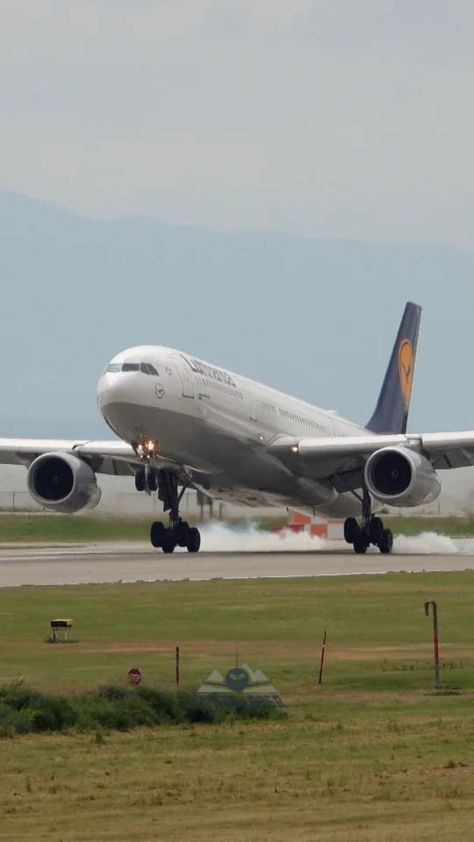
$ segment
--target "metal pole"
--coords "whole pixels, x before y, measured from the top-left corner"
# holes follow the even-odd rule
[[[180,647],[176,645],[176,685],[179,690],[180,676]]]
[[[327,632],[325,629],[324,634],[322,646],[320,664],[319,677],[318,684],[320,685],[322,684],[323,668],[324,664],[325,650],[327,636]]]
[[[437,605],[435,601],[432,600],[425,602],[425,616],[429,617],[430,610],[430,605],[432,606],[433,620],[433,637],[434,653],[435,675],[435,685],[436,689],[440,689],[440,670],[439,647],[438,618]]]

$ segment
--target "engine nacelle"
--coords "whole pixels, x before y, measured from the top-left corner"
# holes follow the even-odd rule
[[[400,507],[411,507],[432,502],[440,495],[441,487],[436,472],[430,462],[423,456],[407,448],[401,447],[387,447],[379,450],[372,454],[366,463],[365,472],[365,481],[370,494],[378,500],[391,506]]]
[[[50,452],[37,457],[30,465],[27,476],[27,484],[29,492],[35,501],[44,507],[56,512],[73,513],[85,508],[94,508],[100,500],[101,492],[97,485],[96,475],[87,463],[72,454],[61,452]]]

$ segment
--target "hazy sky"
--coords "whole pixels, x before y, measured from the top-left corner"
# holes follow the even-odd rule
[[[155,214],[165,220],[228,228],[278,229],[295,233],[376,240],[441,242],[474,248],[474,110],[472,106],[474,75],[474,4],[469,0],[110,0],[1,0],[0,5],[0,187],[48,199],[92,215]]]

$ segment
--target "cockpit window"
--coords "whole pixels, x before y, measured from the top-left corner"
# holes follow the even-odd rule
[[[158,376],[158,372],[154,366],[151,363],[143,362],[140,365],[140,370],[145,374]]]
[[[133,372],[141,371],[143,373],[149,375],[160,376],[155,366],[147,362],[143,362],[141,363],[109,363],[105,370],[106,373]]]

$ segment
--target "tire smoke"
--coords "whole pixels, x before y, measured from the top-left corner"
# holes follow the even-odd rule
[[[260,529],[253,523],[236,526],[231,526],[220,523],[210,523],[201,528],[202,541],[201,549],[206,552],[287,553],[350,550],[343,541],[326,540],[316,536],[312,536],[307,532],[296,533],[288,530],[280,533],[270,532]],[[470,552],[474,542],[457,541],[447,536],[432,532],[426,532],[416,536],[408,536],[400,535],[395,538],[393,552],[398,555],[453,555]],[[369,553],[378,553],[377,548],[371,547]]]
[[[333,543],[304,532],[295,533],[289,530],[279,533],[271,532],[260,529],[254,524],[250,523],[243,526],[233,527],[219,523],[205,525],[201,530],[202,541],[201,546],[202,551],[217,552],[297,552],[320,551],[332,547]]]
[[[426,532],[416,536],[408,536],[400,535],[395,538],[393,551],[397,554],[420,554],[431,555],[442,554],[447,555],[454,554],[458,554],[460,550],[453,539],[447,536],[432,532]]]

